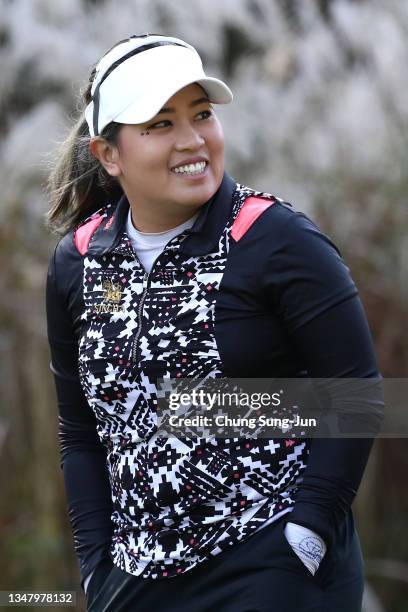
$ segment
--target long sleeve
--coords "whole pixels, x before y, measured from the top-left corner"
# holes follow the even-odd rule
[[[277,210],[271,243],[273,248],[263,275],[264,288],[273,307],[286,329],[298,362],[312,380],[317,395],[323,391],[332,403],[332,411],[340,416],[344,431],[358,423],[356,416],[359,412],[364,413],[363,421],[364,431],[370,430],[370,437],[321,437],[321,432],[312,441],[308,464],[303,474],[293,509],[287,520],[304,526],[318,533],[330,548],[335,536],[336,528],[347,513],[358,490],[374,439],[381,426],[383,414],[383,400],[379,374],[368,324],[356,288],[338,249],[305,215],[291,211],[289,215]],[[323,386],[315,379],[328,379]],[[359,379],[355,385],[345,379]]]
[[[308,463],[289,521],[308,527],[322,536],[329,547],[332,543],[337,525],[346,515],[356,495],[374,441],[374,435],[381,425],[383,401],[378,371],[370,335],[362,306],[358,297],[354,296],[325,312],[297,330],[292,336],[296,348],[311,377],[331,379],[324,386],[324,393],[332,391],[332,397],[337,404],[331,407],[334,413],[341,413],[353,423],[362,403],[371,405],[371,411],[365,411],[364,424],[366,429],[369,424],[373,437],[355,438],[317,437],[313,439]],[[338,385],[339,377],[367,379],[367,385]]]
[[[72,319],[68,311],[68,299],[58,291],[58,278],[56,270],[56,257],[55,252],[48,270],[46,298],[48,333],[51,355],[51,362],[50,366],[54,376],[59,412],[59,434],[61,461],[68,505],[68,510],[81,576],[81,586],[86,577],[107,553],[110,545],[113,528],[111,520],[112,507],[110,486],[106,461],[106,451],[99,439],[96,429],[96,419],[87,402],[80,384],[78,372],[78,342],[73,330]]]

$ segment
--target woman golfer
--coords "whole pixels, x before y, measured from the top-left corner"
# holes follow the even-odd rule
[[[230,103],[233,95],[225,83],[205,75],[197,50],[180,39],[159,35],[142,35],[122,40],[104,55],[93,70],[84,97],[84,110],[59,153],[50,179],[51,201],[48,224],[63,235],[50,262],[47,290],[48,330],[59,409],[61,454],[69,512],[88,611],[233,612],[360,611],[363,587],[363,563],[351,509],[372,445],[372,438],[182,438],[160,436],[157,429],[157,386],[160,379],[272,378],[373,379],[378,375],[372,342],[357,290],[335,245],[304,215],[274,196],[237,183],[224,169],[224,134],[213,105]]]

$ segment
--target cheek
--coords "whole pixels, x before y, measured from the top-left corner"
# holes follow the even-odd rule
[[[170,173],[169,166],[172,150],[172,142],[162,138],[158,142],[152,143],[153,145],[149,150],[148,160],[145,164],[145,171],[151,174],[156,174],[158,180],[163,179]]]
[[[143,136],[139,135],[139,140],[133,148],[130,155],[128,157],[128,167],[133,169],[137,174],[142,176],[146,173],[150,173],[162,167],[167,154],[167,143],[162,139],[159,140],[156,135],[147,133]]]
[[[223,158],[224,152],[224,136],[223,131],[221,126],[218,121],[212,134],[212,146],[213,154]]]
[[[214,166],[216,169],[217,174],[222,175],[224,170],[224,142],[223,138],[219,138],[214,141],[213,147],[211,153],[212,158]]]

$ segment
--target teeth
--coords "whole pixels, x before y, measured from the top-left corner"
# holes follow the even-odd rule
[[[177,167],[172,170],[176,173],[191,174],[198,174],[204,171],[205,168],[207,164],[208,163],[204,161],[202,162],[198,162],[194,164],[191,164]]]

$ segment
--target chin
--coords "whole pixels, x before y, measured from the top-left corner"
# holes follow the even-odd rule
[[[213,178],[201,185],[193,185],[188,196],[187,197],[189,202],[198,204],[200,203],[204,203],[214,196],[220,185],[222,180],[222,175],[219,181]]]
[[[191,180],[187,179],[183,184],[179,185],[175,188],[174,184],[172,185],[172,189],[168,191],[168,196],[171,192],[173,196],[171,199],[180,206],[188,206],[196,208],[204,204],[213,197],[222,182],[223,173],[217,173],[216,175],[212,174],[209,176],[203,177],[203,180]]]

